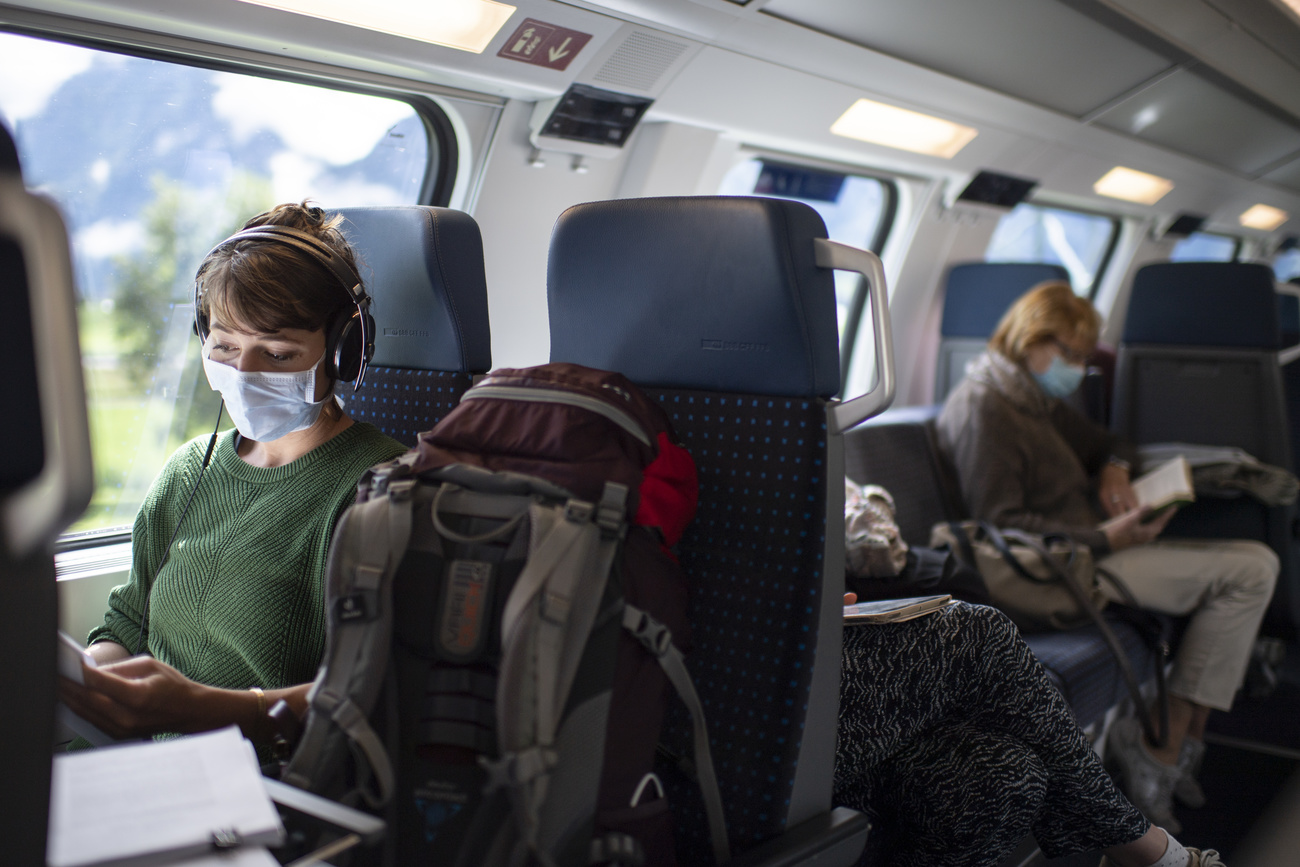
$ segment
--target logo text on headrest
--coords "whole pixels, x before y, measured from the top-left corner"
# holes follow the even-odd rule
[[[382,334],[386,337],[421,337],[426,338],[430,336],[429,331],[423,329],[393,328],[385,327]]]
[[[704,338],[701,342],[701,349],[711,351],[758,352],[767,352],[771,349],[767,343],[740,341],[728,341]]]

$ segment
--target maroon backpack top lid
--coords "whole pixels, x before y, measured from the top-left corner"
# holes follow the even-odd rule
[[[460,404],[433,428],[419,435],[417,473],[457,463],[538,476],[565,488],[582,500],[599,501],[606,480],[629,487],[629,517],[637,512],[643,470],[658,456],[659,435],[664,432],[670,442],[675,440],[667,415],[623,375],[568,363],[552,363],[531,368],[495,370],[463,395]]]

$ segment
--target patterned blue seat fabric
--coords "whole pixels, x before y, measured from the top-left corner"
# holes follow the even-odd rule
[[[622,371],[662,403],[700,472],[700,504],[696,519],[678,547],[682,565],[694,585],[690,668],[705,707],[733,854],[780,844],[789,831],[830,817],[842,621],[843,521],[841,437],[827,435],[827,399],[840,389],[832,273],[814,265],[812,239],[826,236],[820,218],[808,207],[791,201],[726,197],[630,200],[584,204],[563,213],[553,233],[548,271],[551,359]],[[696,787],[685,782],[672,788],[680,859],[686,864],[712,863]],[[850,811],[835,811],[849,818],[852,840],[820,844],[821,865],[855,862],[865,837],[865,819]],[[680,709],[668,722],[663,740],[672,750],[690,755],[690,719]]]
[[[449,411],[471,384],[473,374],[490,369],[490,336],[481,237],[475,220],[462,212],[442,208],[413,206],[341,209],[343,231],[358,253],[361,274],[373,301],[371,311],[376,322],[375,355],[361,388],[353,394],[348,388],[342,393],[350,414],[358,421],[366,421],[403,443],[414,446],[418,433],[429,429]]]

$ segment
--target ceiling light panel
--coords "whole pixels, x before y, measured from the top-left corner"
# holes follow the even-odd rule
[[[866,99],[859,99],[831,126],[831,133],[838,135],[902,150],[950,159],[979,134],[977,129],[932,116]]]
[[[371,0],[362,4],[348,0],[241,0],[245,2],[476,53],[484,50],[516,10],[515,6],[488,0]]]
[[[1093,185],[1094,191],[1100,195],[1146,205],[1153,205],[1174,188],[1174,183],[1165,178],[1123,167],[1117,166],[1109,171]]]
[[[1240,215],[1239,221],[1242,226],[1265,231],[1271,231],[1279,227],[1288,220],[1289,214],[1285,211],[1263,204],[1256,204]]]

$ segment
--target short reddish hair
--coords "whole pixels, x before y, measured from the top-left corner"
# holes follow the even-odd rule
[[[1023,363],[1028,348],[1059,336],[1068,337],[1085,343],[1090,347],[1095,345],[1100,331],[1101,317],[1087,299],[1078,297],[1066,281],[1054,280],[1037,284],[1013,303],[997,326],[989,342],[991,348],[1016,363]]]

